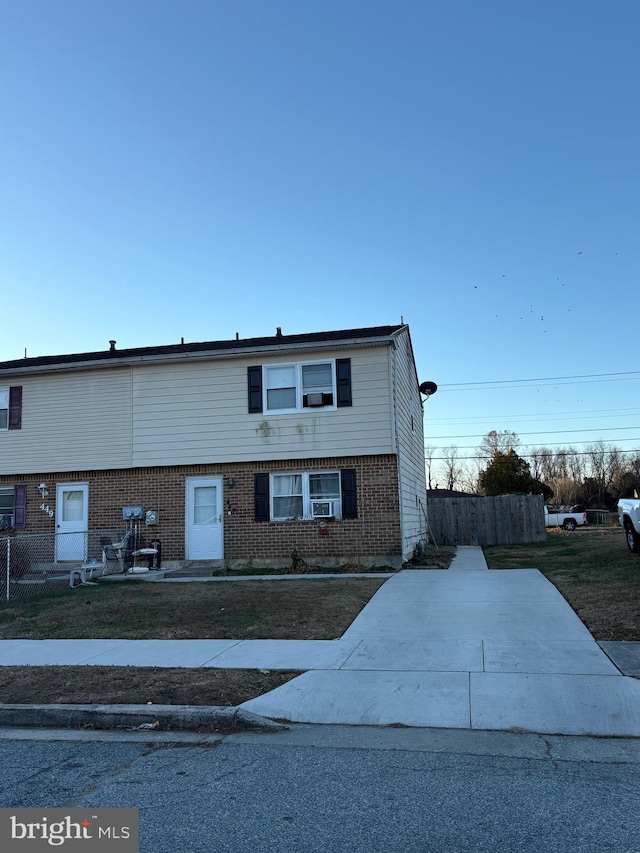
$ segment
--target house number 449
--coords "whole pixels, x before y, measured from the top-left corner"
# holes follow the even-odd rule
[[[48,515],[51,519],[52,517],[53,519],[54,513],[53,509],[52,511],[49,506],[43,503],[40,507],[41,511]]]

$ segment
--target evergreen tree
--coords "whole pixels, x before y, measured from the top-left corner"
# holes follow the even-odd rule
[[[490,496],[519,493],[524,494],[542,494],[545,500],[553,496],[553,490],[540,481],[532,477],[529,464],[512,449],[505,453],[499,450],[495,451],[492,460],[484,471],[480,474],[479,483],[485,495]]]

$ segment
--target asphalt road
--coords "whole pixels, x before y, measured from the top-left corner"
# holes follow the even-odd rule
[[[640,740],[545,737],[526,734],[414,729],[379,729],[301,726],[279,734],[246,733],[224,737],[156,734],[0,730],[0,807],[52,806],[135,807],[140,809],[140,850],[144,853],[278,853],[428,851],[531,851],[537,853],[560,851],[636,853],[640,850]]]

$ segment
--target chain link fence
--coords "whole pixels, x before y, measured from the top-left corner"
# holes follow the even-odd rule
[[[95,567],[107,575],[125,571],[126,558],[124,549],[114,549],[111,543],[122,543],[126,533],[121,530],[101,530],[71,533],[19,535],[0,538],[0,604],[63,588],[68,587],[72,570],[85,566]],[[105,550],[108,558],[105,562]]]

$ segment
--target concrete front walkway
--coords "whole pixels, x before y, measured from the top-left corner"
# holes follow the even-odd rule
[[[121,665],[144,666],[289,669],[307,670],[303,674],[274,691],[244,703],[244,709],[269,718],[311,723],[521,730],[554,734],[640,736],[640,682],[620,674],[555,588],[536,570],[488,571],[480,548],[459,548],[450,570],[405,570],[391,577],[377,592],[339,641],[136,640],[0,640],[0,665]]]

